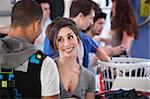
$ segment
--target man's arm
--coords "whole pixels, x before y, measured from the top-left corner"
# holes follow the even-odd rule
[[[42,64],[41,73],[41,87],[42,85],[41,90],[41,95],[42,97],[40,98],[49,99],[59,99],[60,89],[60,83],[58,69],[55,62],[49,57],[46,57],[43,62]]]
[[[103,49],[99,47],[96,52],[97,53],[95,53],[98,58],[99,59],[103,61],[107,61],[106,62],[110,60],[110,59],[109,55],[104,51],[106,50],[103,50]]]
[[[98,47],[98,46],[93,39],[92,39],[88,36],[84,35],[86,36],[86,40],[89,42],[86,42],[90,44],[88,45],[89,47],[90,49],[91,47],[90,52],[96,53],[94,54],[98,57],[97,58],[103,61],[109,61],[110,59],[109,55],[107,54],[105,50],[104,50],[100,47]]]

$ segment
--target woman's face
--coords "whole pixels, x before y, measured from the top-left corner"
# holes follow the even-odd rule
[[[78,40],[76,35],[73,31],[73,30],[68,27],[64,27],[60,29],[57,36],[56,40],[56,44],[60,57],[70,57],[78,55],[77,54],[78,44],[79,46]]]

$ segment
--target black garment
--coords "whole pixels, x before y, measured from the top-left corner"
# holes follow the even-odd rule
[[[51,11],[51,16],[50,16],[52,20],[53,20],[58,17],[62,17],[64,13],[64,8],[65,4],[64,6],[64,0],[48,0],[50,1],[50,5],[51,9],[50,7]]]
[[[28,98],[41,98],[41,88],[40,73],[43,60],[46,58],[46,55],[41,52],[42,51],[38,51],[30,57],[29,60],[27,72],[25,72],[19,71],[15,69],[13,72],[14,76],[13,83],[14,81],[15,85],[13,88],[8,87],[4,89],[0,87],[0,93],[1,91],[0,98],[10,98],[8,99],[12,98],[16,99],[17,97],[17,99]],[[1,79],[0,81],[1,83]],[[9,95],[11,96],[8,96]]]
[[[107,99],[147,99],[149,98],[145,95],[139,95],[138,92],[137,93],[135,89],[129,90],[125,90],[119,89],[121,90],[114,91],[107,93],[106,94]]]
[[[125,90],[119,89],[119,90],[107,92],[103,94],[96,94],[95,99],[149,99],[146,94],[142,93],[144,92],[139,92],[134,89],[130,90]]]

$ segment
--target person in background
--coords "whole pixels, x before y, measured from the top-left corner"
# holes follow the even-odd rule
[[[99,37],[98,37],[98,41],[96,36],[98,36],[101,34],[103,27],[104,23],[105,25],[106,14],[100,11],[97,13],[96,14],[94,18],[94,24],[92,25],[85,31],[87,35],[91,38],[100,46]],[[97,58],[92,52],[89,57],[90,59],[89,69],[90,68],[92,67],[90,66],[96,66],[97,64],[98,59]]]
[[[88,67],[89,65],[89,53],[94,53],[98,58],[99,59],[103,61],[109,61],[109,57],[108,56],[105,52],[104,50],[99,47],[97,47],[99,46],[95,43],[96,42],[81,30],[85,30],[92,25],[93,25],[93,19],[95,16],[95,10],[94,6],[95,8],[93,1],[89,0],[74,0],[71,5],[70,10],[70,17],[76,24],[78,29],[80,29],[80,33],[79,34],[81,38],[81,46],[79,50],[81,51],[78,53],[79,59],[81,62],[80,64],[83,64],[83,66]],[[87,9],[84,9],[85,8]]]
[[[130,1],[131,0],[112,0],[113,3],[112,8],[112,29],[111,31],[112,39],[107,40],[103,39],[101,39],[101,41],[111,44],[112,47],[108,47],[105,49],[107,53],[111,56],[119,56],[123,54],[127,54],[127,56],[129,56],[131,47],[132,45],[133,40],[137,39],[138,35],[138,28],[134,14],[132,8]]]
[[[93,2],[93,7],[95,11],[95,16],[93,21],[93,25],[90,26],[85,30],[84,31],[87,35],[93,39],[94,36],[99,35],[100,35],[103,28],[104,23],[105,25],[106,14],[102,12],[101,8],[99,6],[96,2],[93,1],[92,4]]]
[[[43,13],[42,15],[42,10],[39,4],[32,0],[24,0],[22,1],[18,1],[14,6],[12,10],[11,17],[11,25],[10,30],[7,36],[3,38],[0,39],[0,57],[1,55],[0,62],[0,84],[1,82],[0,89],[0,98],[15,98],[13,99],[22,98],[34,98],[39,99],[37,98],[48,99],[58,99],[59,97],[60,92],[59,87],[59,75],[57,67],[55,62],[50,58],[44,54],[40,51],[37,50],[33,44],[36,38],[40,35],[41,29],[41,24]]]
[[[59,54],[59,55],[55,60],[57,64],[60,76],[60,91],[61,99],[71,98],[84,99],[94,99],[95,83],[95,81],[93,73],[78,63],[77,58],[78,49],[79,45],[79,32],[75,24],[72,20],[65,18],[57,18],[48,26],[47,31],[48,36],[53,52],[58,52]]]
[[[51,23],[50,12],[51,12],[50,9],[50,4],[49,0],[39,0],[41,1],[38,0],[37,1],[40,5],[42,9],[43,13],[42,24],[41,22],[42,26],[42,31],[39,37],[35,40],[34,44],[36,45],[39,50],[43,51],[44,47],[44,42],[46,35],[46,30],[47,26]]]
[[[90,28],[85,31],[88,36],[92,38],[94,38],[96,36],[100,35],[103,28],[104,23],[105,25],[106,14],[102,12],[99,12],[98,14],[97,12],[94,18],[94,24],[89,27]]]

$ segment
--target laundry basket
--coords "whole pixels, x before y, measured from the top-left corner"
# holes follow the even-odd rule
[[[150,92],[150,61],[149,59],[135,58],[130,58],[126,57],[122,58],[121,57],[117,58],[111,58],[113,59],[109,62],[104,62],[100,61],[99,64],[100,68],[101,67],[104,84],[105,90],[106,91],[117,89],[128,89],[132,88],[136,89],[136,88],[141,91],[145,91]],[[139,84],[145,85],[146,87],[141,86],[139,89]],[[134,83],[136,82],[142,82],[140,83]],[[124,82],[125,84],[122,83]]]

